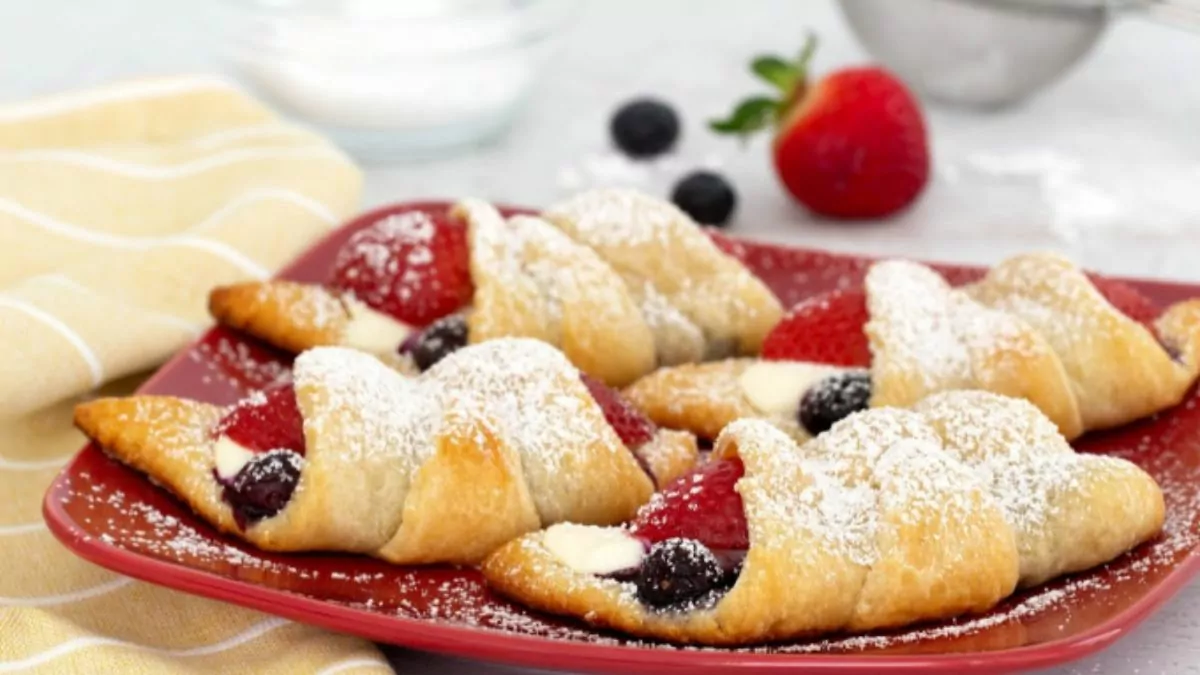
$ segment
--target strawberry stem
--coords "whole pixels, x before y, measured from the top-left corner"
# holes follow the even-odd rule
[[[808,30],[803,46],[796,59],[790,62],[775,55],[761,55],[752,60],[750,71],[779,91],[781,97],[754,96],[740,102],[726,118],[710,120],[709,127],[718,134],[735,135],[745,139],[754,133],[777,126],[807,93],[807,70],[816,50],[818,42],[816,34]]]

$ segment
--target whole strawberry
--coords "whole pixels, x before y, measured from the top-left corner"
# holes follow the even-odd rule
[[[912,204],[927,183],[930,163],[925,125],[919,104],[905,86],[887,71],[876,67],[845,68],[810,83],[807,67],[815,50],[815,38],[810,36],[798,59],[794,63],[775,56],[761,56],[752,61],[753,72],[780,90],[781,98],[753,97],[740,103],[728,119],[711,122],[713,131],[744,136],[768,128],[774,128],[773,154],[777,174],[791,194],[814,213],[832,218],[859,219],[886,217]]]

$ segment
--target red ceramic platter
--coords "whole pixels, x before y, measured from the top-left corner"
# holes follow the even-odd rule
[[[849,636],[745,649],[676,648],[594,631],[580,624],[534,613],[490,595],[471,569],[395,567],[373,559],[346,555],[272,555],[219,535],[167,493],[89,445],[62,472],[45,495],[44,516],[55,535],[83,558],[131,577],[388,643],[485,660],[571,671],[638,673],[816,672],[865,673],[908,671],[995,673],[1042,667],[1082,657],[1112,643],[1170,599],[1200,568],[1200,412],[1194,391],[1185,404],[1160,416],[1114,432],[1087,436],[1077,444],[1078,450],[1122,455],[1147,469],[1162,484],[1168,501],[1165,533],[1107,566],[1017,595],[986,615],[883,634]],[[286,373],[288,359],[238,335],[216,328],[167,364],[141,388],[144,393],[171,394],[226,404]],[[788,304],[818,293],[859,282],[867,259],[718,238],[721,245],[746,261]],[[445,202],[398,205],[366,214],[326,238],[281,274],[288,279],[323,281],[335,252],[352,232],[382,216],[410,209],[446,209]],[[1133,285],[1161,304],[1200,294],[1200,287],[1134,281]],[[975,268],[940,266],[952,279],[963,280],[979,274]]]

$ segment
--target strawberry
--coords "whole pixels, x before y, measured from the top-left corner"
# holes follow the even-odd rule
[[[299,410],[293,385],[289,382],[272,387],[239,402],[219,422],[214,432],[216,436],[224,435],[248,449],[258,452],[285,449],[303,455],[305,450],[305,441],[303,431],[303,421]]]
[[[709,126],[718,133],[745,135],[771,127],[775,130],[773,153],[776,172],[788,191],[811,211],[822,216],[844,219],[881,218],[895,213],[913,203],[928,181],[930,156],[923,114],[917,100],[899,80],[881,67],[842,68],[810,84],[807,76],[808,64],[815,50],[815,39],[810,37],[798,59],[792,63],[776,56],[762,56],[754,60],[751,70],[779,90],[780,98],[755,96],[740,103],[728,119],[713,121]]]
[[[867,310],[865,292],[860,289],[834,292],[804,301],[792,308],[768,335],[763,344],[762,357],[769,360],[805,361],[845,366],[869,366],[871,357],[867,339],[863,329],[869,317]]]
[[[350,292],[367,305],[413,326],[422,327],[463,307],[471,300],[473,289],[469,269],[469,253],[465,226],[444,213],[409,211],[384,217],[354,234],[337,254],[329,285],[339,290]]]
[[[670,483],[639,510],[631,528],[633,534],[651,543],[673,538],[695,539],[715,550],[748,550],[748,532],[742,499],[734,488],[745,471],[740,459],[711,461]]]
[[[657,430],[656,426],[617,392],[591,376],[581,373],[581,378],[594,399],[601,408],[607,421],[628,448],[636,449],[652,439]]]

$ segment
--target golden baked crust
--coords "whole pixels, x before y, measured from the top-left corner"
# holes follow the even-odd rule
[[[184,501],[202,517],[223,532],[238,532],[231,509],[221,496],[221,488],[212,478],[213,464],[210,433],[225,411],[216,406],[168,396],[137,396],[125,398],[101,398],[79,404],[74,408],[74,424],[101,448],[120,461],[150,476]]]
[[[643,311],[656,331],[660,352],[671,357],[659,362],[672,366],[695,351],[694,332],[680,321],[692,324],[704,338],[707,358],[758,354],[766,336],[784,314],[781,305],[771,291],[739,261],[721,251],[694,221],[672,204],[628,189],[602,189],[583,193],[544,211],[543,216],[576,240],[593,249],[619,273],[644,302]],[[673,309],[672,315],[664,314],[664,307]]]
[[[723,431],[715,451],[718,457],[740,456],[747,470],[737,488],[745,503],[751,544],[736,584],[712,606],[673,611],[652,611],[638,602],[628,584],[574,571],[543,545],[543,532],[527,534],[493,553],[481,568],[491,588],[543,611],[579,617],[595,625],[655,639],[714,645],[735,645],[796,638],[841,630],[869,630],[987,609],[1012,591],[1018,574],[1014,537],[997,506],[966,470],[938,449],[931,431],[925,439],[906,437],[903,426],[895,426],[895,441],[877,454],[864,447],[846,451],[839,462],[811,458],[782,432],[760,420],[740,420]],[[827,517],[836,511],[847,519],[832,524]],[[855,522],[867,522],[868,510],[875,528],[857,527]],[[880,411],[871,415],[887,415],[903,411]]]
[[[980,391],[961,391],[936,394],[920,402],[915,409],[942,437],[946,450],[978,473],[1003,508],[1015,531],[1021,562],[1020,586],[1033,586],[1063,574],[1085,570],[1110,560],[1157,534],[1164,522],[1165,510],[1161,489],[1149,475],[1128,461],[1113,457],[1076,453],[1049,420],[1027,401]]]
[[[870,268],[865,281],[870,318],[865,328],[871,350],[872,406],[911,406],[931,393],[956,389],[983,389],[1031,400],[1056,423],[1065,436],[1074,438],[1085,430],[1070,379],[1055,351],[1036,329],[1014,314],[981,305],[962,290],[954,289],[932,269],[913,262],[895,260],[877,263]]]
[[[639,409],[653,422],[663,427],[686,430],[703,438],[715,439],[727,425],[737,419],[758,416],[757,412],[738,385],[738,378],[755,360],[742,358],[661,368],[642,378],[624,390],[623,394],[630,403]]]
[[[656,485],[660,487],[664,486],[693,469],[699,458],[699,451],[696,436],[689,432],[667,429],[658,429],[652,439],[635,451],[646,463],[655,480]]]
[[[77,406],[76,425],[114,457],[152,476],[216,526],[269,551],[332,550],[370,554],[398,564],[475,563],[496,547],[518,535],[561,520],[611,525],[630,519],[653,492],[653,482],[616,435],[574,369],[560,352],[538,341],[502,339],[457,351],[416,379],[401,376],[370,355],[346,348],[322,347],[300,354],[294,366],[295,390],[306,442],[298,483],[287,505],[279,513],[239,529],[214,477],[215,427],[225,410],[179,398],[147,396],[99,400]],[[671,433],[663,437],[661,466],[680,473],[690,440]],[[696,441],[690,438],[693,462]]]
[[[1149,330],[1114,308],[1073,263],[1058,254],[1033,253],[1011,257],[992,268],[984,279],[968,288],[973,299],[1021,318],[1042,335],[1055,352],[1069,378],[1085,431],[1119,426],[1178,404],[1200,371],[1197,361],[1175,362]],[[1172,334],[1166,337],[1184,346],[1197,340],[1195,324],[1189,332],[1184,327],[1188,322],[1167,318],[1164,323]],[[1190,310],[1176,310],[1175,318]]]
[[[656,362],[654,337],[621,279],[591,249],[576,243],[542,219],[519,215],[506,221],[492,205],[477,200],[463,200],[453,212],[467,223],[471,255],[471,275],[475,286],[474,307],[469,316],[469,334],[472,344],[500,337],[525,337],[538,339],[560,348],[577,367],[611,386],[624,386],[650,371]]]
[[[338,345],[343,331],[349,320],[348,310],[340,298],[321,286],[280,280],[248,282],[213,289],[209,296],[209,312],[219,323],[247,333],[268,343],[293,353],[299,353],[318,346]]]

